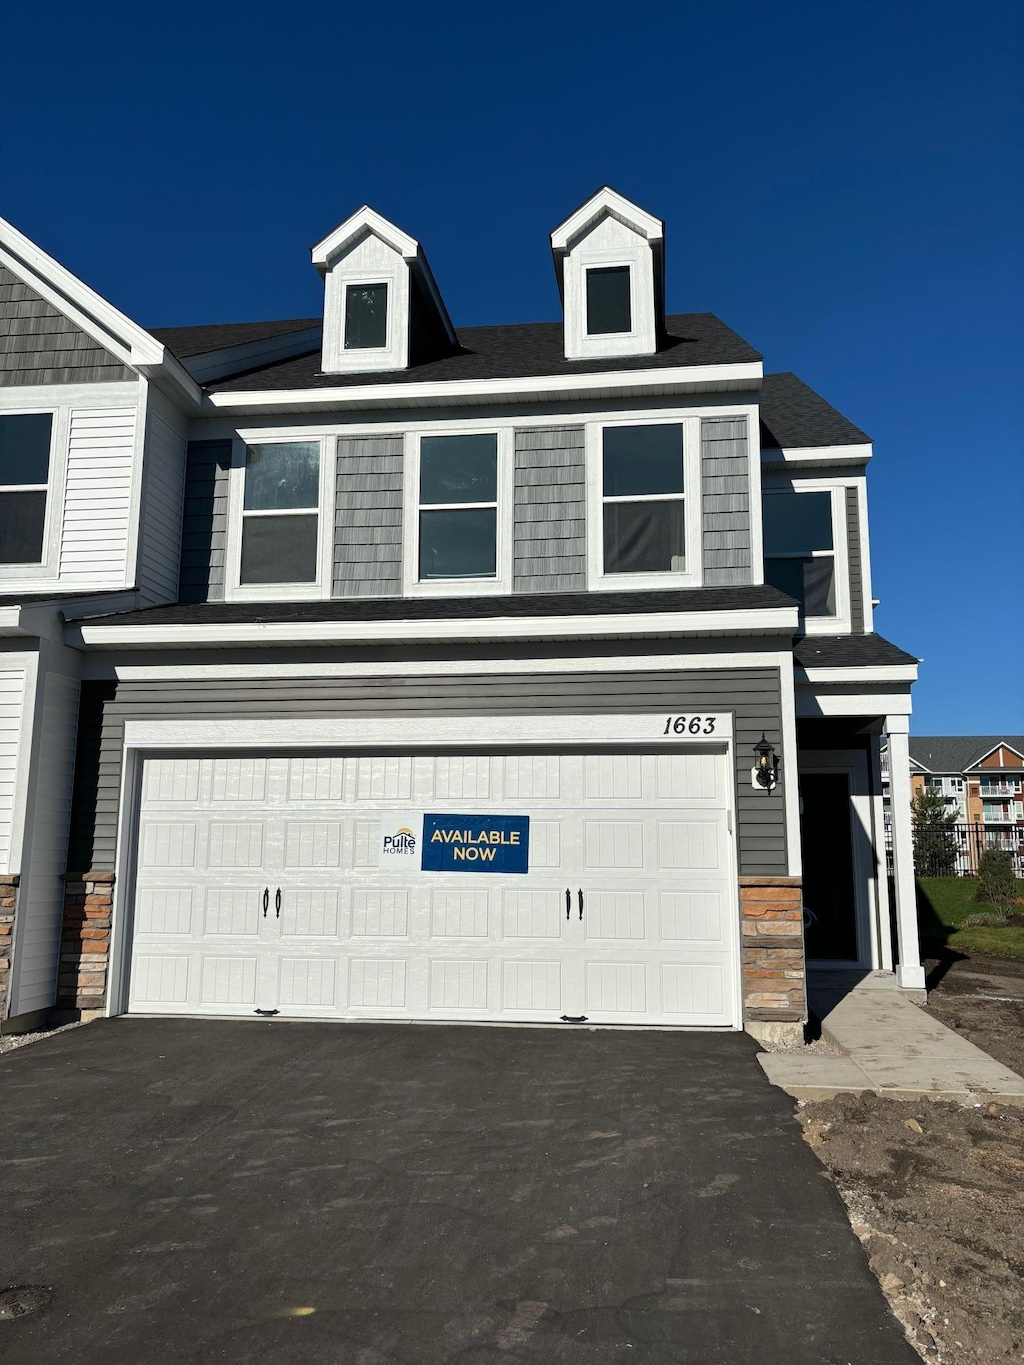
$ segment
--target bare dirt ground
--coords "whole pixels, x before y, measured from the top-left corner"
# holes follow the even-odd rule
[[[806,1138],[833,1177],[848,1206],[851,1221],[890,1302],[924,1360],[950,1365],[1017,1365],[1024,1360],[1024,1109],[992,1104],[966,1108],[947,1103],[893,1101],[868,1094],[800,1105],[798,1113]],[[928,965],[945,971],[929,998],[927,1011],[1012,1068],[1024,1074],[1024,963],[979,957]]]

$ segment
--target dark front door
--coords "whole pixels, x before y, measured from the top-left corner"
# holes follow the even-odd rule
[[[808,959],[858,960],[849,776],[844,773],[803,773],[799,780],[802,809],[800,820],[803,866],[803,897],[805,909],[805,946]]]

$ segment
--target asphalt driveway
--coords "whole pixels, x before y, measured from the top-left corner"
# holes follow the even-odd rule
[[[49,1307],[0,1324],[0,1359],[21,1365],[497,1365],[557,1361],[561,1365],[848,1365],[910,1365],[917,1360],[884,1303],[837,1197],[791,1117],[791,1101],[767,1084],[746,1036],[678,1033],[122,1019],[97,1023],[18,1050],[0,1061],[0,1148],[5,1202],[0,1221],[0,1284],[52,1288]]]

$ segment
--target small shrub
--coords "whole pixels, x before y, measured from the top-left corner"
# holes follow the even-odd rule
[[[1009,851],[997,848],[985,849],[979,861],[975,902],[990,904],[1001,917],[1000,922],[1004,923],[1016,900],[1018,887],[1014,872],[1013,861]]]
[[[966,917],[962,922],[962,927],[1006,927],[1008,922],[1007,914],[995,910],[987,912],[977,912]]]

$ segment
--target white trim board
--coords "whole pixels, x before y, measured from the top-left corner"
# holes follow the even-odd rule
[[[126,720],[123,745],[127,748],[172,748],[190,750],[206,748],[313,749],[354,747],[368,749],[512,747],[561,745],[584,746],[614,744],[715,748],[733,738],[732,712],[700,713],[701,717],[715,719],[710,733],[665,733],[665,721],[681,713],[656,711],[638,714],[521,715],[390,717],[384,730],[378,717],[248,717],[231,720]]]
[[[72,647],[91,648],[184,646],[202,648],[222,648],[242,644],[320,645],[334,643],[379,643],[386,640],[506,640],[630,638],[751,634],[789,634],[797,627],[796,607],[727,612],[717,611],[582,616],[393,621],[343,621],[212,623],[188,622],[146,625],[67,623],[64,641]]]
[[[676,367],[590,374],[526,376],[522,378],[355,385],[334,388],[252,391],[218,391],[203,398],[204,413],[228,412],[255,413],[268,410],[316,411],[375,407],[444,406],[503,400],[593,396],[603,398],[644,394],[666,395],[724,390],[759,391],[764,370],[760,362],[740,364]]]

